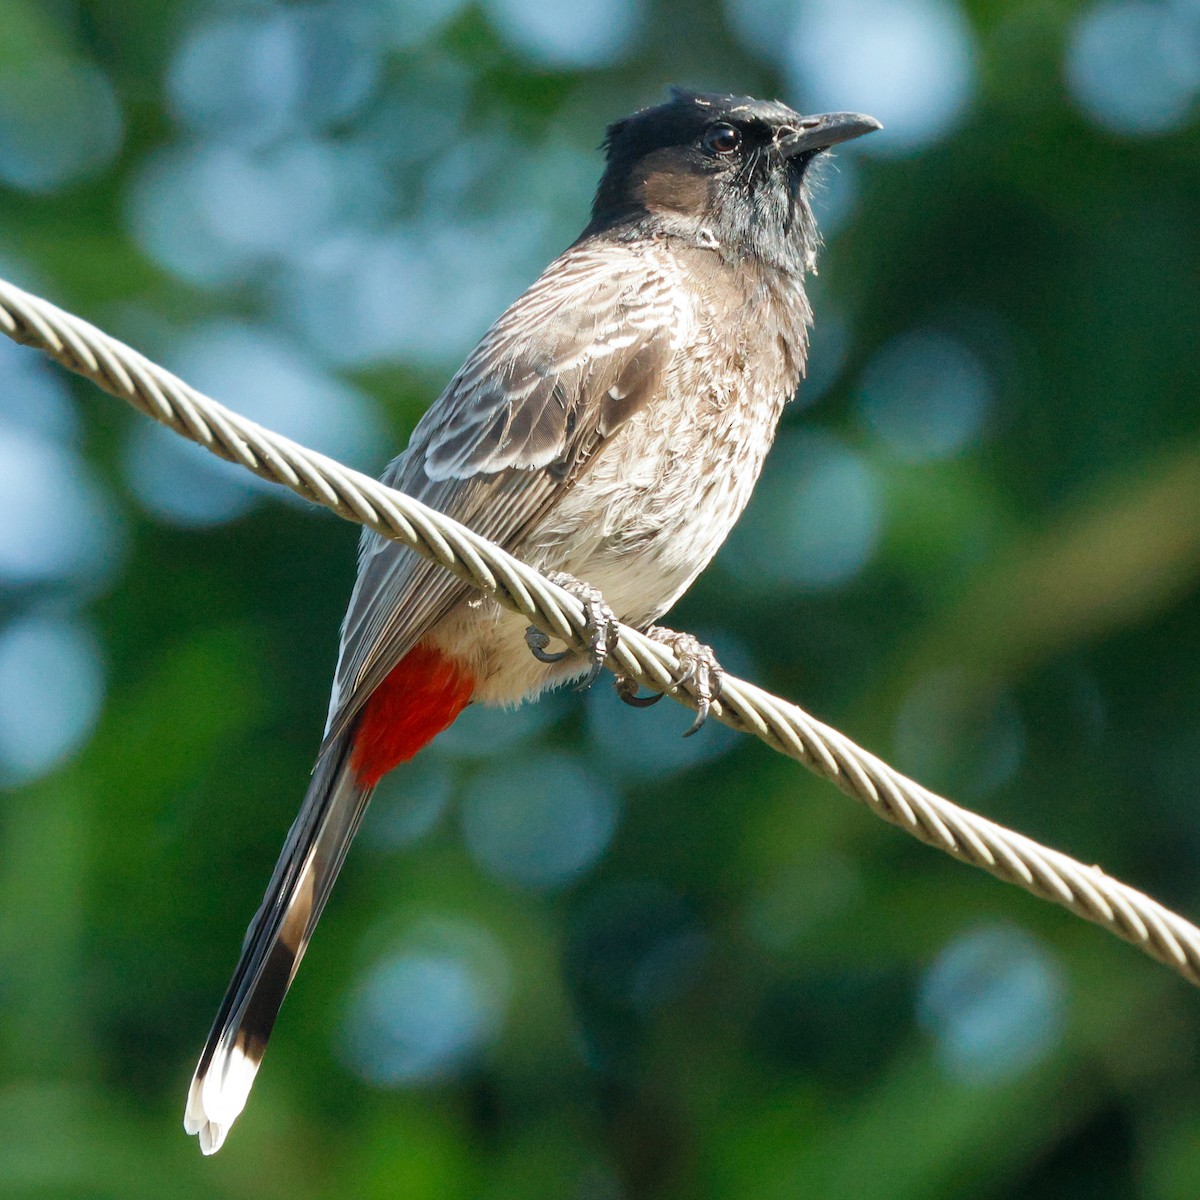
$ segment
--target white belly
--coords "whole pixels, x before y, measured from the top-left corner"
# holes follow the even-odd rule
[[[678,435],[681,427],[695,432],[696,420],[679,406],[662,404],[635,417],[597,458],[596,463],[517,552],[519,558],[544,571],[563,571],[599,589],[620,620],[643,629],[669,609],[716,553],[748,501],[786,396],[781,394],[748,404],[742,396],[728,396],[711,405],[703,426],[703,452]],[[510,704],[585,673],[589,664],[576,657],[554,667],[535,660],[523,639],[528,622],[487,599],[473,599],[456,608],[430,635],[437,646],[470,664],[478,680],[476,700],[489,704]]]

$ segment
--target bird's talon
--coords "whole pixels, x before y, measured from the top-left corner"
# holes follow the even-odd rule
[[[600,591],[564,572],[548,574],[549,579],[570,592],[580,600],[585,609],[588,644],[586,655],[591,666],[575,690],[585,690],[595,682],[617,641],[618,621],[611,608],[606,604]],[[551,656],[544,651],[550,639],[533,626],[526,633],[526,642],[535,658],[544,663],[551,664],[562,661],[575,652],[570,649]]]
[[[550,642],[549,636],[535,626],[530,626],[526,629],[525,638],[528,647],[533,656],[539,661],[546,664],[553,664],[563,661],[571,651],[567,650],[552,653],[548,653],[545,648]]]
[[[635,681],[626,677],[619,677],[616,681],[616,689],[618,696],[624,703],[637,708],[648,708],[658,703],[663,697],[664,693],[657,692],[644,696],[638,695],[638,686]]]
[[[707,720],[710,713],[711,705],[707,700],[703,700],[698,703],[696,716],[692,723],[682,736],[685,738],[691,737],[699,731]]]
[[[711,648],[701,643],[693,635],[677,633],[664,627],[652,626],[646,631],[648,637],[670,648],[679,660],[680,668],[672,683],[676,687],[687,686],[697,704],[696,718],[683,736],[690,737],[700,730],[710,715],[713,702],[719,699],[723,672]]]
[[[577,692],[583,692],[592,686],[601,674],[602,668],[602,661],[594,661],[588,672],[573,689]]]

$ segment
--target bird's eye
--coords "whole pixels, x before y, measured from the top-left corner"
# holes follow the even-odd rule
[[[703,136],[703,144],[705,149],[713,153],[722,155],[729,154],[735,151],[741,146],[742,138],[741,132],[736,127],[726,123],[718,123],[708,127]]]

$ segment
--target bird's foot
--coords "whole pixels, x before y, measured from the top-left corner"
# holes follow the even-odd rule
[[[683,736],[691,736],[701,728],[710,714],[712,703],[720,698],[723,670],[710,647],[700,642],[691,634],[676,632],[661,626],[651,626],[645,632],[647,637],[671,649],[680,662],[680,670],[672,681],[675,686],[691,683],[697,706],[697,717]],[[642,697],[637,694],[637,685],[630,679],[622,677],[617,680],[616,689],[621,701],[636,707],[648,707],[662,698],[662,692]]]
[[[619,623],[613,611],[605,601],[599,589],[578,580],[564,572],[554,572],[547,575],[550,580],[579,599],[585,608],[588,643],[587,657],[591,664],[588,672],[580,682],[577,690],[584,690],[595,682],[617,641]],[[533,625],[526,629],[525,639],[530,651],[538,661],[548,664],[561,662],[574,652],[570,649],[549,653],[546,648],[550,641],[550,637]]]

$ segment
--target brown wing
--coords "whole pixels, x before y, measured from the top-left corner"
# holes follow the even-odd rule
[[[662,386],[677,340],[678,313],[671,279],[623,246],[577,246],[558,260],[494,325],[417,426],[407,451],[392,463],[382,479],[512,551],[518,551],[523,538],[619,430]],[[361,543],[359,573],[344,625],[327,737],[335,736],[408,650],[469,591],[469,587],[406,548],[367,531]]]

